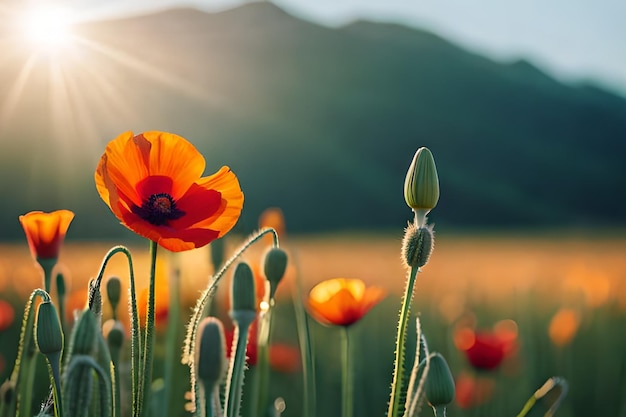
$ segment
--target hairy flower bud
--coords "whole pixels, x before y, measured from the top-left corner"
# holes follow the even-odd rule
[[[106,339],[110,350],[115,350],[119,351],[123,344],[125,336],[125,332],[123,324],[117,320],[109,319],[105,324],[106,327],[108,327],[108,331],[106,334]]]
[[[410,223],[405,230],[402,249],[403,259],[409,268],[421,268],[427,263],[434,248],[434,234],[431,227],[417,227],[414,223]]]
[[[117,277],[110,277],[106,284],[106,289],[108,300],[112,307],[113,311],[115,311],[120,301],[121,297],[121,280]]]
[[[429,369],[425,385],[425,394],[429,404],[433,407],[447,406],[454,400],[455,394],[455,385],[454,380],[448,365],[444,357],[438,353],[434,353],[430,355],[430,362]]]
[[[95,315],[91,310],[85,309],[80,315],[77,320],[72,334],[71,347],[71,355],[91,355],[96,350],[97,332],[101,331],[98,327]]]
[[[248,264],[244,262],[240,262],[236,267],[233,278],[231,288],[231,312],[248,311],[256,312],[256,302],[255,283],[252,270]]]
[[[62,273],[57,273],[56,278],[57,291],[59,298],[61,298],[65,297],[66,293],[66,288],[65,281],[64,277]]]
[[[198,340],[195,345],[195,358],[196,374],[198,378],[203,385],[206,392],[211,392],[215,386],[219,384],[225,376],[227,369],[226,344],[223,326],[220,320],[214,317],[207,317],[202,320],[197,330]]]
[[[439,181],[436,167],[432,154],[428,148],[420,147],[416,152],[406,175],[404,186],[404,195],[406,203],[415,212],[418,226],[422,226],[427,213],[436,206],[439,198]]]
[[[56,309],[51,302],[44,302],[39,305],[37,312],[37,318],[35,332],[37,346],[41,353],[46,355],[61,352],[63,348],[63,334]]]
[[[272,247],[266,254],[264,260],[264,272],[266,277],[270,284],[270,298],[274,298],[276,290],[286,271],[288,257],[285,251],[277,247]]]

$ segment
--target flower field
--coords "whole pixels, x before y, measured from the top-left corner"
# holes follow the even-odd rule
[[[412,313],[419,316],[430,350],[443,353],[456,381],[456,398],[448,408],[448,416],[516,416],[528,398],[551,375],[566,378],[569,389],[557,416],[626,415],[626,256],[626,239],[608,236],[589,239],[587,235],[438,235],[432,259],[417,277]],[[303,382],[292,297],[300,295],[304,301],[311,287],[324,280],[338,277],[357,278],[386,290],[387,296],[352,328],[354,416],[384,416],[389,398],[397,316],[406,273],[400,260],[401,230],[396,234],[348,234],[284,237],[280,244],[289,254],[290,263],[284,281],[278,289],[270,355],[271,377],[270,397],[284,399],[284,416],[302,416]],[[3,382],[10,374],[15,357],[23,305],[31,291],[41,285],[41,273],[29,255],[27,241],[22,244],[3,245],[0,249],[0,377]],[[164,339],[172,267],[180,268],[181,325],[188,321],[191,308],[213,271],[208,247],[178,254],[163,253],[158,262],[156,305],[157,315],[157,342]],[[337,328],[327,327],[309,319],[315,363],[315,404],[318,416],[339,416],[341,411],[340,356],[341,335]],[[96,276],[99,263],[111,245],[68,241],[62,248],[58,268],[65,274],[68,288],[68,311],[84,307],[88,279]],[[148,247],[132,247],[138,289],[148,287],[149,258]],[[128,288],[127,267],[123,258],[112,258],[104,277],[119,276],[124,290]],[[222,284],[212,309],[226,318],[228,285]],[[180,365],[180,396],[174,400],[180,403],[182,416],[189,369]],[[155,349],[155,377],[164,374],[163,349]],[[253,266],[259,263],[262,249],[255,249],[244,258]],[[46,396],[48,381],[43,373],[38,389],[38,402]],[[227,255],[243,238],[229,235],[225,242]],[[409,327],[409,357],[415,349],[413,318]],[[127,309],[123,305],[117,309],[121,320],[129,330]],[[112,316],[105,294],[103,321]],[[248,386],[244,383],[243,410],[247,408]],[[254,377],[255,365],[251,365],[246,380]],[[296,279],[301,279],[302,293],[297,293]],[[165,310],[165,320],[159,320],[159,310]],[[432,411],[424,409],[420,415],[430,415]]]

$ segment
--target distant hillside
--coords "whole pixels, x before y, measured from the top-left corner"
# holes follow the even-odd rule
[[[282,206],[292,232],[374,228],[401,228],[411,216],[402,196],[403,180],[414,151],[422,145],[433,150],[441,177],[441,201],[431,217],[440,227],[515,227],[625,225],[626,183],[626,99],[593,86],[562,84],[527,61],[500,64],[461,48],[431,33],[399,25],[358,21],[341,28],[328,28],[295,18],[270,3],[262,1],[212,15],[192,9],[178,9],[139,17],[87,24],[78,29],[84,42],[57,67],[41,59],[24,75],[28,53],[19,49],[6,55],[0,69],[2,107],[0,114],[0,193],[4,197],[0,225],[0,238],[20,237],[17,215],[35,209],[69,208],[78,213],[71,234],[83,237],[112,237],[123,232],[95,192],[92,173],[107,141],[126,130],[168,130],[189,138],[207,158],[207,173],[226,163],[238,174],[246,196],[244,215],[238,227],[246,232],[255,227],[258,214],[268,206]],[[6,35],[1,41],[7,51],[13,40]]]

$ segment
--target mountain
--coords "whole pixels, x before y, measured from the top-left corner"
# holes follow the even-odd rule
[[[428,145],[435,157],[441,180],[441,200],[431,217],[440,228],[475,227],[608,227],[625,225],[626,181],[626,98],[591,85],[565,85],[526,60],[501,64],[464,49],[432,33],[400,25],[358,21],[337,29],[294,18],[270,2],[260,2],[213,14],[191,9],[178,9],[124,19],[87,23],[76,29],[81,39],[74,48],[59,55],[32,57],[32,52],[14,46],[16,40],[5,34],[0,43],[7,53],[0,65],[0,167],[0,187],[4,209],[0,218],[0,237],[20,237],[17,215],[36,209],[70,208],[78,213],[70,234],[77,237],[114,237],[123,232],[95,192],[92,173],[107,142],[123,131],[168,130],[190,139],[207,158],[207,174],[226,164],[238,174],[246,199],[239,230],[255,229],[258,214],[268,206],[281,206],[291,232],[401,228],[411,216],[402,196],[403,179],[416,148]]]

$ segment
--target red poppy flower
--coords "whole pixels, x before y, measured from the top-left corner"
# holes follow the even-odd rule
[[[18,217],[24,230],[32,256],[36,259],[57,259],[59,254],[60,249],[70,224],[74,217],[74,213],[68,210],[57,210],[57,211],[46,213],[39,211],[34,211]]]
[[[363,281],[356,279],[337,278],[324,281],[318,284],[310,291],[308,301],[311,312],[315,319],[324,324],[348,326],[358,321],[374,306],[383,299],[386,293],[383,289],[376,287],[367,287]]]
[[[123,133],[108,144],[95,173],[95,181],[99,194],[123,225],[134,232],[155,242],[166,249],[176,252],[201,247],[226,234],[237,223],[243,204],[243,195],[236,176],[228,167],[223,167],[216,173],[207,177],[201,177],[205,168],[205,160],[192,144],[183,138],[170,133],[151,131],[134,136],[132,132]]]
[[[517,345],[517,333],[516,328],[514,329],[496,325],[495,330],[480,330],[476,331],[469,327],[463,327],[456,329],[454,336],[454,340],[456,347],[464,353],[469,362],[475,369],[482,370],[493,370],[499,367],[503,361],[513,353]],[[502,321],[505,325],[508,321]]]

